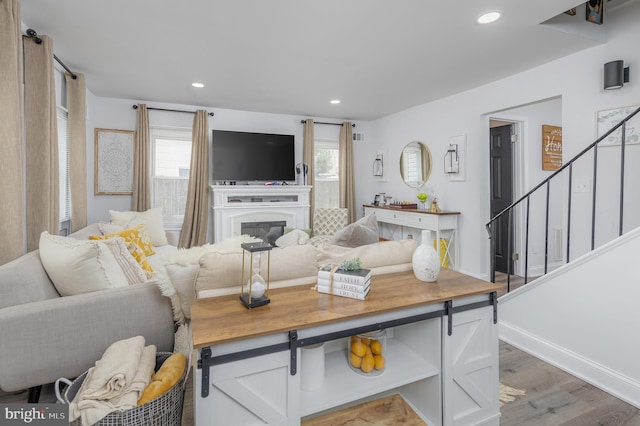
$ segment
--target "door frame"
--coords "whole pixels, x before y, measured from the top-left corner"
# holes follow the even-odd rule
[[[512,125],[512,134],[516,136],[517,140],[512,146],[512,200],[517,201],[519,197],[525,193],[526,181],[529,164],[525,161],[524,156],[528,142],[525,135],[527,134],[528,122],[526,117],[499,113],[495,113],[487,115],[487,140],[490,144],[490,132],[492,120],[501,121]],[[513,252],[520,253],[520,259],[512,262],[513,268],[512,274],[520,276],[524,276],[524,254],[525,234],[524,225],[526,221],[526,213],[525,209],[517,209],[517,213],[513,218],[514,231]],[[490,239],[489,241],[489,264],[492,265]],[[489,169],[488,171],[488,178],[489,186],[491,183],[491,177]]]

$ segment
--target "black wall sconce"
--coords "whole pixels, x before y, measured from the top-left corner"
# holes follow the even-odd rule
[[[617,89],[622,87],[624,83],[629,83],[629,67],[624,67],[623,60],[617,60],[610,62],[604,64],[604,89],[606,90]]]

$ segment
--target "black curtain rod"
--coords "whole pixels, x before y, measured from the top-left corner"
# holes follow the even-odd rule
[[[193,114],[196,112],[194,111],[187,111],[181,110],[169,109],[159,108],[147,107],[148,111],[149,110],[166,111],[171,112],[188,113]],[[206,113],[210,116],[214,116],[213,112]],[[133,109],[137,109],[139,105],[133,105]]]
[[[32,29],[28,29],[26,33],[28,37],[32,39],[36,44],[40,44],[42,43],[42,39],[38,37],[38,36],[36,31]],[[71,75],[72,79],[77,79],[77,75],[70,70],[55,54],[53,56],[56,61]]]
[[[338,123],[322,122],[317,122],[315,121],[312,123],[316,124],[331,125],[342,126],[342,123]],[[301,120],[301,123],[304,124],[306,123],[306,120]],[[354,123],[353,122],[352,127],[356,127],[356,124]]]

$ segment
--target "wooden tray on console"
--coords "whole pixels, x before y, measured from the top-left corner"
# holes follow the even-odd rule
[[[391,203],[393,204],[388,204],[389,209],[390,208],[401,209],[417,209],[417,204],[395,204]]]

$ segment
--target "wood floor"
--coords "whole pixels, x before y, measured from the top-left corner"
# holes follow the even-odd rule
[[[500,341],[500,382],[508,386],[525,390],[526,394],[501,408],[501,425],[568,426],[613,425],[640,426],[640,410],[582,381],[567,373],[523,352],[508,344]]]
[[[501,407],[501,426],[589,426],[593,425],[614,426],[620,425],[629,426],[640,426],[640,410],[536,358],[531,356],[504,342],[500,342],[499,350],[500,360],[500,381],[510,387],[525,390],[526,394]],[[185,401],[182,426],[193,426],[191,381],[188,380]],[[10,394],[6,394],[0,391],[0,403],[26,402],[26,392]],[[41,397],[41,402],[54,402],[55,397],[51,386],[46,386]]]

